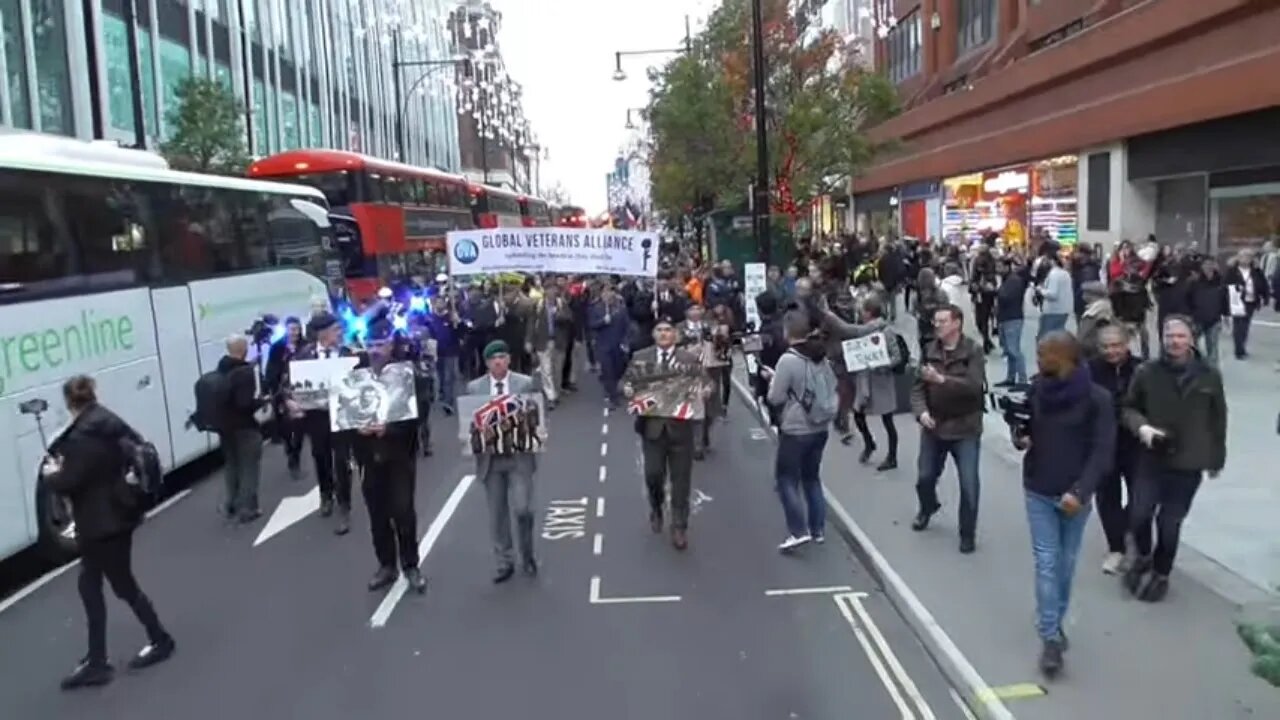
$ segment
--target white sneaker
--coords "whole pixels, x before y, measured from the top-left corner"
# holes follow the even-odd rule
[[[1125,560],[1125,555],[1122,553],[1113,552],[1107,554],[1102,564],[1102,571],[1108,575],[1116,575],[1120,573],[1124,570]]]
[[[790,551],[811,541],[811,537],[807,534],[802,536],[788,536],[778,547],[779,551],[785,553]]]

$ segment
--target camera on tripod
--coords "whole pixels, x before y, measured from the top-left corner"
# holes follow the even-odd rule
[[[254,320],[250,327],[245,333],[250,339],[255,346],[269,344],[271,341],[279,321],[275,315],[271,314],[265,314]]]

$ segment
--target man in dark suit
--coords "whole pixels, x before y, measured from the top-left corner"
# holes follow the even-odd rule
[[[349,533],[352,489],[350,437],[345,433],[331,432],[328,408],[305,411],[302,416],[303,429],[310,442],[321,498],[320,516],[329,518],[337,508],[338,519],[334,529],[334,534],[343,535]],[[342,344],[342,326],[334,315],[326,311],[318,314],[309,322],[308,333],[314,341],[295,355],[295,360],[329,359],[354,356],[353,351]],[[301,410],[291,400],[287,402],[291,414],[298,414]]]
[[[632,410],[637,416],[636,430],[641,435],[645,480],[649,497],[652,532],[659,533],[663,530],[663,509],[666,502],[666,484],[669,478],[671,485],[671,541],[676,550],[684,550],[687,546],[695,425],[693,413],[673,412],[667,407],[637,408],[637,388],[641,378],[663,375],[687,375],[694,381],[705,379],[700,358],[677,346],[677,330],[669,318],[657,320],[653,333],[655,344],[633,354],[623,379],[623,392],[632,402]],[[647,415],[651,410],[664,414]]]

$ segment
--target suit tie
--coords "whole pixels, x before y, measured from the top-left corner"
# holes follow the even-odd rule
[[[495,386],[496,390],[496,394],[500,396],[504,394],[505,390],[504,387],[506,382],[502,381],[496,381]]]

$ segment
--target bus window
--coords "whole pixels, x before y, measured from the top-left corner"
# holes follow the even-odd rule
[[[346,171],[305,174],[280,179],[288,182],[311,186],[321,191],[332,208],[346,207],[352,202],[359,201],[360,195],[356,191],[354,174]]]
[[[146,196],[136,192],[134,184],[95,178],[60,178],[58,184],[64,189],[63,200],[67,208],[75,208],[66,217],[69,232],[80,252],[83,273],[87,275],[118,273],[121,280],[132,284],[153,276],[154,238],[150,237],[147,228],[149,210]]]
[[[321,228],[315,220],[302,212],[295,205],[295,201],[283,196],[266,197],[267,215],[267,229],[275,265],[300,268],[320,277],[326,276],[325,261],[329,245],[328,228]]]
[[[42,183],[32,183],[30,178],[6,172],[0,175],[0,297],[28,291],[38,291],[43,285],[57,281],[72,273],[75,266],[75,259],[67,236],[57,231],[49,218],[61,215],[57,203],[56,194]],[[54,216],[49,209],[59,214]]]

